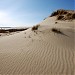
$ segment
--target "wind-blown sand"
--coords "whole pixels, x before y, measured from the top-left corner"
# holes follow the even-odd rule
[[[40,25],[38,31],[37,29],[37,34],[29,28],[28,30],[24,31],[21,32],[13,35],[7,36],[3,36],[5,37],[0,38],[0,74],[22,75],[22,74],[25,75],[74,75],[74,69],[75,67],[74,62],[75,64],[74,59],[74,51],[75,53],[74,44],[74,33],[75,35],[74,22],[75,22],[74,20],[72,21],[56,21],[59,23],[55,24],[56,20],[56,17],[48,17],[47,19],[40,23],[39,23]],[[65,35],[55,33],[51,31],[52,28],[56,28],[61,30]]]

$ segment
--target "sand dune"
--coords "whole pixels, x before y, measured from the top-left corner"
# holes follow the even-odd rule
[[[48,17],[47,19],[40,23],[39,23],[40,25],[37,31],[36,32],[38,33],[36,33],[29,28],[28,30],[24,31],[21,32],[13,35],[7,36],[0,38],[0,74],[23,75],[74,75],[74,67],[75,69],[74,62],[74,33],[75,35],[74,27],[74,23],[75,21],[69,21],[71,22],[65,21],[56,21],[59,23],[55,24],[56,20],[56,17]],[[60,34],[52,32],[51,28],[56,28],[62,31],[65,35]]]

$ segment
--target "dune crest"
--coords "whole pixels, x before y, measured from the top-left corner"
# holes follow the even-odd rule
[[[62,9],[58,10],[54,12],[50,15],[50,17],[57,16],[57,20],[74,20],[75,18],[75,11],[73,10],[67,10]]]

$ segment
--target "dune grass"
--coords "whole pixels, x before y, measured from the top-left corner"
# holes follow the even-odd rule
[[[56,11],[55,11],[49,16],[51,17],[56,16],[57,18],[57,20],[71,20],[75,19],[75,11],[70,11],[61,9]]]
[[[38,30],[38,29],[40,25],[39,24],[37,25],[32,27],[32,31]]]

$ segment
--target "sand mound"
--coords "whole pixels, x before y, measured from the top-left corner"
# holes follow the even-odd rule
[[[65,10],[61,9],[59,10],[58,10],[52,13],[50,17],[57,16],[57,20],[71,20],[75,19],[75,11],[71,10]]]
[[[43,21],[44,22],[39,23],[40,27],[39,25],[38,30],[32,30],[32,28],[27,29],[29,30],[23,31],[21,32],[13,35],[7,36],[0,38],[0,74],[17,75],[74,75],[74,67],[75,69],[74,62],[74,33],[75,35],[74,27],[74,23],[75,21],[69,21],[71,22],[66,21],[62,21],[58,20],[56,24],[56,17],[48,17],[48,18]]]

